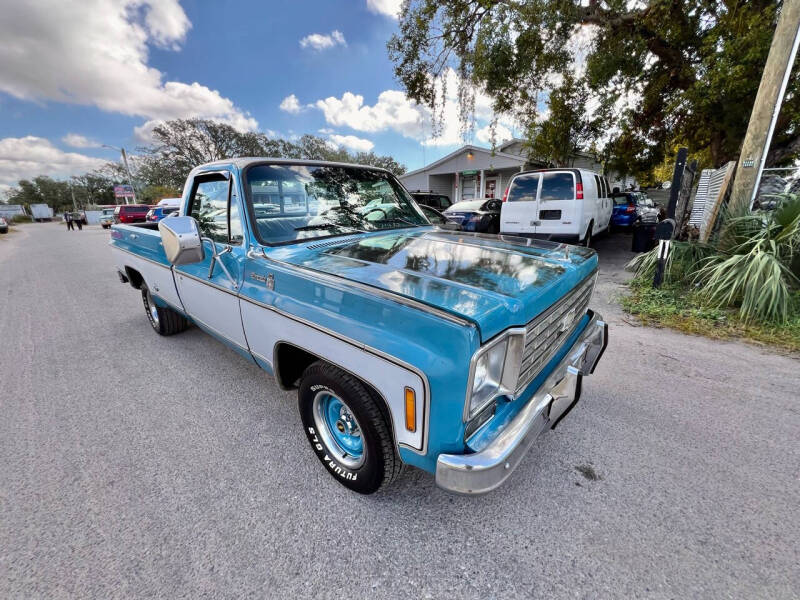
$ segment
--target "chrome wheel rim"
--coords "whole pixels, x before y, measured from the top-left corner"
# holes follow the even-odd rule
[[[312,410],[316,429],[330,453],[336,456],[337,461],[350,469],[356,469],[364,463],[366,452],[362,435],[362,430],[349,406],[337,396],[326,390],[318,392],[314,397]]]
[[[157,307],[153,301],[152,297],[149,290],[147,288],[145,297],[146,299],[146,308],[152,324],[157,329],[159,324],[159,319]]]

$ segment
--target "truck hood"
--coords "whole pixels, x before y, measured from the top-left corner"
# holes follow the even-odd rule
[[[385,290],[443,310],[473,322],[478,326],[484,341],[511,326],[523,325],[550,306],[597,269],[597,256],[591,249],[509,236],[486,236],[426,228],[391,231],[282,248],[269,254],[279,260]]]

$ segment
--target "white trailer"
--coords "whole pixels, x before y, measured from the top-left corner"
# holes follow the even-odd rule
[[[52,208],[46,204],[42,203],[38,204],[30,204],[31,215],[34,221],[40,221],[51,220],[54,214]]]

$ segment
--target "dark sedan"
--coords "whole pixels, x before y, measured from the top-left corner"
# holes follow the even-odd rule
[[[497,234],[500,230],[500,221],[501,201],[496,199],[488,199],[484,200],[475,200],[458,202],[445,210],[444,214],[450,221],[458,224],[461,230],[465,231]]]

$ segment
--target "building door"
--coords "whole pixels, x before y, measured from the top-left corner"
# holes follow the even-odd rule
[[[485,185],[485,198],[498,198],[498,182],[497,177],[487,177]]]
[[[474,175],[466,175],[461,178],[461,200],[463,201],[472,200],[478,197],[478,178]]]

